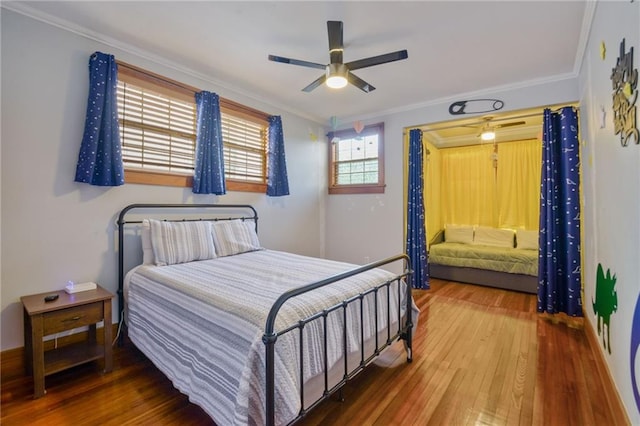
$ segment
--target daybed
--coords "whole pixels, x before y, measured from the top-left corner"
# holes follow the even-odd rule
[[[260,246],[257,236],[257,215],[252,206],[210,205],[138,205],[127,206],[119,215],[119,295],[129,339],[192,401],[204,409],[218,425],[290,424],[335,392],[376,358],[384,349],[400,339],[404,340],[408,362],[412,359],[412,328],[418,314],[405,278],[411,273],[408,257],[403,254],[360,267],[349,264],[265,249]],[[125,275],[124,241],[137,238],[143,252],[142,265],[135,266]],[[176,220],[186,211],[213,216]],[[380,268],[400,262],[403,272],[396,274]]]
[[[431,277],[454,281],[476,284],[537,294],[538,244],[538,231],[511,230],[477,226],[448,225],[431,240],[429,248],[429,273]]]

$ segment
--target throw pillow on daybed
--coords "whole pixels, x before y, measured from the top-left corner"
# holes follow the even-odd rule
[[[525,249],[538,250],[539,244],[539,234],[538,230],[517,230],[516,239],[517,243],[516,248],[521,249]]]
[[[444,238],[445,242],[459,243],[468,244],[472,244],[473,240],[474,231],[472,226],[468,225],[460,225],[447,224],[445,227],[445,234]]]
[[[515,233],[513,230],[488,227],[484,226],[476,226],[475,230],[473,243],[479,245],[493,246],[497,247],[514,248],[514,239]]]

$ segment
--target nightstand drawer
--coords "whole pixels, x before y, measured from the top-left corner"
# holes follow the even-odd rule
[[[67,330],[100,322],[103,318],[103,302],[96,302],[91,304],[64,309],[43,314],[43,323],[44,335],[47,335]]]

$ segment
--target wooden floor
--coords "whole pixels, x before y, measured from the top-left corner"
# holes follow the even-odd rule
[[[300,424],[308,425],[614,425],[621,415],[609,410],[596,368],[593,354],[582,328],[550,320],[535,313],[535,295],[434,280],[429,291],[415,291],[416,302],[421,311],[414,342],[414,361],[410,364],[403,362],[391,369],[372,365],[344,388],[344,402],[329,400],[317,407]],[[214,424],[200,408],[188,402],[144,356],[130,344],[114,351],[114,371],[109,374],[96,373],[96,364],[88,364],[46,378],[46,396],[37,400],[31,399],[32,385],[30,378],[22,378],[2,383],[1,424],[6,425],[123,425],[142,424],[165,425],[209,425]]]

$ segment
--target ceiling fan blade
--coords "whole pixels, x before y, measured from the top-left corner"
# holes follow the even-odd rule
[[[340,21],[327,21],[328,36],[330,57],[330,62],[331,64],[343,62],[343,23]]]
[[[382,64],[399,60],[408,59],[408,54],[407,50],[401,50],[395,52],[367,58],[354,61],[345,64],[349,70],[354,70],[372,66]]]
[[[353,73],[349,72],[348,75],[348,82],[365,92],[368,93],[376,89],[375,88],[375,87],[366,82],[353,74]]]
[[[268,55],[268,59],[272,61],[277,62],[295,65],[325,70],[327,65],[294,59],[287,58],[273,55]]]
[[[516,122],[512,122],[501,124],[497,124],[493,127],[499,128],[502,128],[516,126],[526,124],[526,122],[524,121],[514,121]]]
[[[320,77],[304,88],[301,90],[305,92],[310,92],[319,86],[323,84],[326,80],[326,74],[324,74],[320,76]]]

